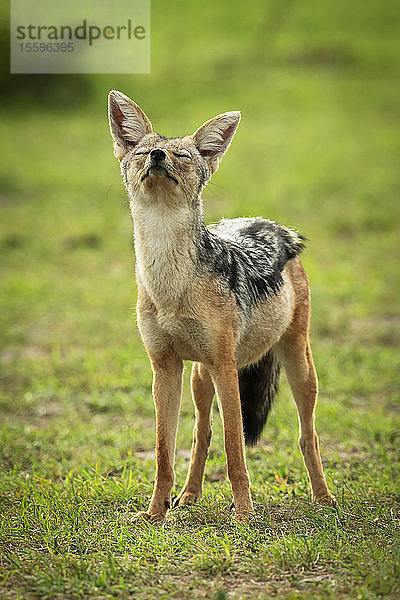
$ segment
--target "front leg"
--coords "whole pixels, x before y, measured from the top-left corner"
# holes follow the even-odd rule
[[[160,521],[164,519],[171,502],[171,492],[174,481],[174,464],[176,437],[181,395],[183,364],[181,360],[176,357],[172,351],[168,351],[163,355],[162,360],[152,361],[152,366],[154,375],[153,382],[153,394],[156,412],[156,462],[155,485],[151,501],[147,512],[140,512],[134,517],[137,519],[144,518],[153,522]]]
[[[253,507],[250,492],[250,480],[246,466],[245,457],[245,451],[241,407],[237,369],[233,359],[220,365],[211,371],[217,394],[218,402],[223,422],[225,447],[228,475],[231,485],[235,509],[235,518],[239,521],[243,520],[253,511]]]

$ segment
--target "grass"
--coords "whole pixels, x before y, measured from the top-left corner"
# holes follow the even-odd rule
[[[2,272],[0,327],[1,360],[0,499],[0,594],[5,598],[131,598],[147,600],[151,598],[314,598],[394,599],[400,596],[399,392],[398,383],[399,210],[398,206],[399,36],[395,2],[365,1],[360,9],[341,0],[323,7],[314,0],[305,3],[255,2],[251,9],[227,10],[227,2],[195,4],[153,1],[152,20],[153,55],[151,76],[88,76],[91,98],[82,102],[77,91],[71,109],[63,103],[63,77],[43,81],[43,101],[28,103],[20,91],[4,110],[0,167],[1,197],[0,245]],[[208,223],[224,216],[263,215],[299,229],[310,239],[304,261],[311,283],[313,301],[312,342],[321,388],[317,420],[327,477],[339,503],[338,509],[311,505],[306,475],[297,446],[297,414],[284,377],[280,396],[258,447],[247,452],[256,512],[249,525],[235,525],[229,514],[231,495],[225,472],[221,424],[215,408],[213,441],[207,466],[204,497],[196,506],[172,510],[166,524],[133,526],[131,516],[148,505],[154,474],[154,427],[150,367],[135,326],[135,289],[130,218],[105,120],[105,95],[110,88],[120,88],[141,104],[163,134],[185,134],[219,111],[241,108],[244,117],[235,141],[204,196]],[[178,437],[175,493],[182,487],[188,465],[193,419],[187,368]]]

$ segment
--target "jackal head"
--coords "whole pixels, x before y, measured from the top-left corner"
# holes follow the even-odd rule
[[[240,120],[240,113],[236,111],[227,112],[219,115],[206,122],[191,135],[180,138],[166,138],[154,132],[149,119],[139,106],[125,95],[117,91],[111,91],[109,95],[109,120],[111,132],[114,142],[114,153],[120,162],[125,185],[132,202],[149,203],[161,201],[171,205],[196,204],[203,187],[218,168],[219,162],[229,146]]]

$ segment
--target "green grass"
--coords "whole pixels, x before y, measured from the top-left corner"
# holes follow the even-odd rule
[[[5,598],[139,598],[211,598],[357,599],[398,598],[400,594],[400,502],[399,331],[398,300],[400,288],[399,253],[399,26],[397,2],[331,3],[255,2],[248,8],[226,2],[183,3],[152,1],[152,74],[148,76],[89,76],[90,102],[75,95],[72,109],[63,104],[63,77],[43,81],[43,103],[19,93],[6,106],[2,122],[0,243],[2,278],[0,321],[0,471],[0,595]],[[330,487],[339,500],[338,509],[313,506],[297,442],[297,417],[286,379],[259,446],[247,452],[256,512],[249,525],[235,525],[229,513],[231,495],[225,472],[221,423],[215,408],[213,437],[202,500],[195,507],[174,509],[163,526],[133,525],[132,516],[149,503],[154,475],[154,426],[150,366],[135,325],[135,290],[130,216],[105,120],[105,97],[110,88],[120,88],[142,105],[162,134],[184,135],[218,112],[240,108],[244,117],[232,147],[205,193],[207,223],[224,216],[262,215],[296,227],[310,239],[304,261],[311,283],[313,303],[312,342],[321,387],[317,418],[322,453]],[[193,419],[187,368],[178,436],[175,494],[182,486],[188,465]]]

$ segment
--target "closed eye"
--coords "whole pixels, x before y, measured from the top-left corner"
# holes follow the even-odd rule
[[[186,158],[191,159],[191,156],[189,152],[173,152],[173,154],[175,157],[182,158]]]
[[[146,151],[139,151],[135,152],[135,155],[145,155],[149,154],[150,151],[148,150],[144,150]]]

